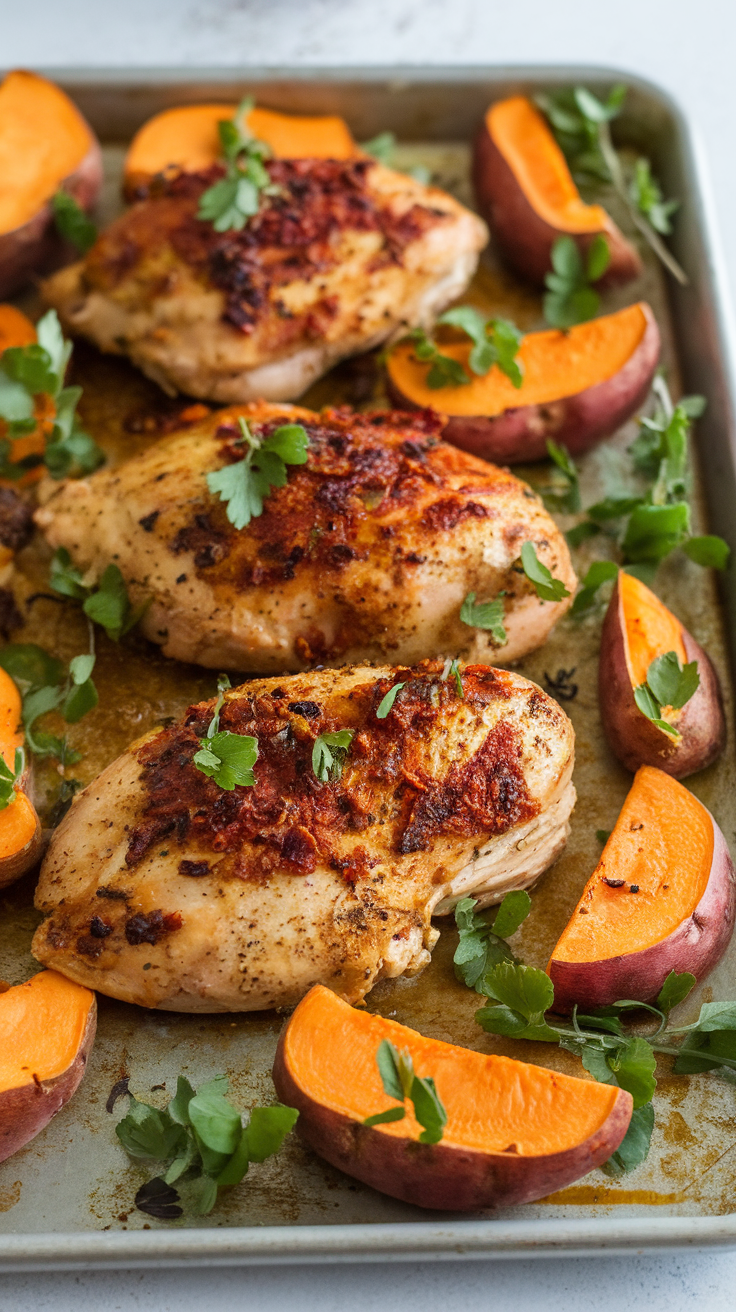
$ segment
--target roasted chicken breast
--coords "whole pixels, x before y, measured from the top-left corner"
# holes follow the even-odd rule
[[[300,670],[314,663],[345,664],[368,659],[411,663],[440,653],[509,662],[540,645],[570,601],[541,601],[517,563],[523,542],[533,541],[540,560],[574,592],[575,578],[564,538],[529,487],[509,473],[438,440],[440,422],[433,412],[354,414],[344,409],[322,413],[265,404],[227,409],[156,445],[123,465],[59,485],[35,517],[53,547],[67,547],[73,559],[94,580],[113,561],[120,567],[135,606],[149,602],[140,627],[169,656],[211,667],[262,673]],[[224,503],[208,491],[206,473],[244,458],[237,417],[244,416],[262,437],[286,421],[303,423],[309,438],[308,463],[289,467],[288,482],[265,498],[263,513],[239,531],[228,522]],[[472,591],[484,602],[504,593],[506,643],[460,621],[462,601]]]
[[[45,283],[45,295],[69,330],[90,338],[104,351],[125,354],[163,388],[223,402],[293,399],[341,358],[370,349],[406,327],[428,324],[467,287],[488,234],[483,222],[446,193],[367,160],[273,160],[266,165],[278,191],[240,231],[216,232],[211,222],[196,218],[200,197],[222,174],[221,166],[159,182],[157,190],[112,223],[83,261],[61,271]]]
[[[314,983],[326,984],[350,1002],[358,1002],[379,979],[421,970],[437,937],[430,915],[449,911],[459,897],[472,894],[486,904],[534,882],[564,848],[572,805],[573,728],[558,704],[522,676],[477,664],[463,669],[459,689],[453,674],[437,661],[410,668],[324,670],[246,684],[227,693],[218,728],[258,739],[255,784],[225,791],[192,763],[214,714],[212,701],[191,707],[184,720],[136,742],[83,791],[54,835],[42,868],[36,902],[47,918],[34,936],[33,951],[41,962],[105,994],[153,1008],[197,1012],[263,1009],[293,1005]],[[353,735],[340,777],[318,782],[312,762],[317,738],[345,728]],[[396,683],[403,684],[387,714],[384,698]]]

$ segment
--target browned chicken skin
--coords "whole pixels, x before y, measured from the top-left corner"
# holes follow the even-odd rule
[[[70,330],[88,337],[104,351],[125,354],[165,389],[223,401],[292,400],[340,359],[376,346],[398,331],[417,324],[426,325],[466,288],[488,235],[484,223],[449,195],[368,160],[272,160],[267,166],[280,194],[270,198],[241,231],[216,232],[212,224],[196,218],[200,196],[222,173],[219,165],[203,174],[184,174],[165,182],[106,229],[85,259],[55,275],[45,284],[45,295]]]
[[[509,473],[438,440],[440,422],[434,412],[355,414],[346,409],[317,414],[287,406],[253,405],[216,412],[182,434],[165,439],[124,465],[55,487],[35,517],[53,547],[66,546],[74,561],[94,580],[113,561],[120,567],[135,606],[148,602],[141,630],[170,656],[212,667],[264,673],[303,669],[313,663],[337,664],[386,659],[408,663],[439,654],[508,663],[540,645],[571,600],[541,601],[517,564],[523,542],[532,541],[542,562],[574,592],[575,578],[565,540],[531,488]],[[244,457],[237,420],[242,414],[264,435],[284,421],[301,421],[309,437],[308,464],[290,467],[287,484],[265,498],[263,513],[239,532],[228,522],[224,504],[207,490],[206,473]],[[500,647],[490,632],[470,627],[459,619],[463,599],[472,591],[484,602],[504,593],[507,642]]]
[[[460,690],[441,662],[425,662],[417,668],[327,670],[248,683],[227,694],[219,728],[258,739],[255,785],[225,791],[191,763],[212,718],[213,702],[193,706],[183,720],[134,744],[80,795],[51,840],[37,890],[37,906],[48,916],[34,938],[33,950],[41,962],[102,993],[150,1007],[186,1011],[254,1010],[292,1005],[318,981],[355,1003],[380,979],[421,970],[437,937],[430,918],[471,893],[482,904],[499,900],[508,889],[531,885],[563,849],[573,802],[573,726],[556,702],[520,675],[479,665],[463,669]],[[318,735],[343,729],[354,733],[341,778],[318,782],[311,755]],[[380,704],[396,682],[404,683],[389,713],[379,717]]]

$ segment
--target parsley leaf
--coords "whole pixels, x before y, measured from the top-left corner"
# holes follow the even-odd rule
[[[349,750],[354,734],[350,729],[320,734],[315,741],[312,754],[312,767],[315,777],[321,782],[336,781],[341,778],[344,766],[345,759]]]
[[[553,328],[566,329],[593,318],[599,309],[600,297],[591,285],[602,277],[610,262],[610,250],[605,237],[601,234],[596,234],[588,249],[585,263],[573,238],[566,235],[556,238],[551,251],[552,271],[545,276],[546,293],[543,304],[545,320]]]
[[[94,244],[97,238],[97,227],[73,196],[60,189],[53,197],[52,202],[56,229],[61,236],[73,244],[83,256]]]
[[[495,643],[499,646],[505,645],[507,641],[507,635],[504,625],[504,598],[506,593],[502,590],[493,601],[476,603],[476,592],[470,592],[465,598],[461,606],[460,617],[461,621],[470,627],[483,629],[489,631]]]
[[[239,418],[243,442],[247,444],[248,450],[242,460],[206,475],[208,490],[227,504],[227,517],[237,530],[241,530],[262,513],[264,500],[273,487],[285,487],[287,480],[286,464],[297,465],[307,463],[308,435],[301,424],[282,425],[263,440],[253,433],[244,419]]]
[[[416,328],[408,335],[408,339],[414,341],[414,354],[419,362],[432,364],[425,379],[428,388],[437,389],[448,386],[459,386],[469,383],[470,379],[461,362],[441,353],[436,344],[423,328]]]
[[[254,737],[219,729],[220,714],[225,698],[225,692],[231,687],[228,675],[220,675],[218,679],[218,695],[206,736],[200,740],[200,747],[192,759],[196,768],[209,778],[213,778],[220,788],[230,792],[237,786],[255,786],[253,768],[259,756],[258,740]]]
[[[447,1120],[447,1114],[431,1077],[420,1077],[415,1074],[412,1058],[408,1051],[400,1051],[386,1039],[379,1046],[376,1058],[385,1093],[403,1104],[409,1099],[413,1105],[416,1119],[423,1128],[419,1136],[419,1142],[433,1144],[441,1141]],[[371,1126],[402,1120],[407,1113],[403,1105],[365,1118],[363,1125]]]
[[[672,651],[655,658],[649,665],[646,682],[634,689],[634,700],[639,710],[659,728],[673,736],[679,736],[678,730],[661,715],[665,707],[679,709],[687,703],[698,688],[700,681],[696,660],[681,667],[677,654]]]
[[[0,810],[7,808],[15,799],[16,791],[25,769],[25,755],[22,748],[16,748],[14,755],[14,766],[10,768],[1,754],[0,757]]]
[[[531,899],[524,890],[515,890],[506,894],[496,912],[492,922],[488,920],[489,913],[476,913],[476,901],[470,897],[460,899],[455,908],[455,919],[459,934],[459,941],[453,958],[456,977],[478,992],[483,992],[481,981],[488,970],[506,959],[519,964],[505,940],[517,930],[531,909]]]
[[[36,757],[55,756],[65,765],[80,760],[80,753],[70,750],[65,739],[40,731],[35,727],[37,719],[57,709],[67,723],[75,723],[98,704],[98,694],[91,678],[95,662],[94,654],[85,654],[73,658],[67,671],[63,663],[35,644],[9,644],[0,650],[0,665],[16,682],[22,697],[22,709],[21,714],[27,745]]]
[[[215,1077],[195,1091],[186,1079],[180,1075],[175,1096],[164,1110],[137,1101],[131,1094],[128,1113],[115,1127],[117,1135],[129,1155],[135,1159],[156,1160],[169,1163],[165,1174],[148,1183],[164,1195],[164,1188],[181,1179],[185,1181],[190,1209],[200,1215],[208,1213],[215,1206],[219,1188],[235,1186],[244,1178],[251,1162],[259,1163],[278,1152],[298,1117],[298,1112],[281,1104],[252,1108],[248,1123],[243,1127],[241,1114],[227,1099],[228,1080],[223,1076]],[[151,1213],[168,1220],[182,1214],[182,1208],[167,1209],[168,1204],[178,1201],[179,1195],[173,1191],[165,1197],[165,1207]],[[138,1206],[141,1191],[135,1199]]]
[[[610,1177],[616,1178],[629,1173],[644,1161],[648,1155],[655,1117],[653,1103],[649,1101],[634,1109],[630,1123],[624,1138],[616,1151],[600,1168]]]
[[[262,196],[275,194],[278,190],[272,183],[264,162],[272,153],[265,142],[258,141],[248,129],[247,118],[254,103],[252,99],[247,98],[240,103],[233,120],[221,120],[218,124],[221,149],[225,161],[226,175],[201,195],[197,216],[200,220],[211,221],[216,231],[241,230],[248,219],[258,213]]]
[[[387,692],[381,701],[376,711],[376,717],[379,719],[385,719],[392,709],[401,689],[406,686],[406,680],[396,684]]]
[[[526,576],[533,585],[538,596],[543,600],[558,602],[570,595],[569,591],[561,580],[553,577],[550,570],[538,559],[534,545],[531,541],[526,541],[522,546],[520,555],[522,567]]]
[[[730,555],[730,549],[727,543],[721,537],[713,535],[692,536],[682,544],[682,550],[693,562],[703,567],[708,567],[723,570],[727,567]]]
[[[73,564],[67,548],[59,548],[52,559],[50,567],[49,582],[53,590],[74,600],[81,601],[84,614],[103,628],[110,639],[117,642],[137,624],[147,608],[148,602],[135,609],[131,605],[123,577],[118,565],[108,564],[96,585],[88,584],[78,567]]]
[[[570,612],[573,617],[578,618],[588,613],[595,605],[600,587],[606,582],[614,580],[618,574],[619,568],[613,561],[596,561],[591,564],[583,580],[583,586],[574,599]]]
[[[466,333],[474,343],[468,361],[471,370],[478,376],[486,376],[495,364],[510,380],[515,388],[520,388],[523,381],[522,371],[516,359],[524,335],[511,321],[499,318],[486,318],[473,306],[457,306],[438,316],[437,323],[454,327]]]

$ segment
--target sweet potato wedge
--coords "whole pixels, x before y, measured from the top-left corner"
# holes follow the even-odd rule
[[[71,194],[85,211],[94,205],[102,184],[102,162],[99,144],[87,123],[65,93],[53,83],[31,72],[17,70],[9,73],[0,87],[0,293],[0,297],[9,296],[22,287],[36,272],[47,272],[64,257],[67,247],[55,230],[51,199],[60,188]]]
[[[707,654],[684,627],[645,584],[631,575],[619,572],[602,628],[599,668],[599,700],[602,723],[611,748],[625,767],[635,771],[640,765],[653,765],[679,779],[711,764],[725,750],[726,728],[718,676]],[[645,683],[652,660],[674,650],[681,664],[696,661],[700,681],[696,691],[681,709],[664,708],[663,715],[678,731],[677,738],[660,728],[637,707],[633,691]]]
[[[94,993],[51,970],[43,970],[25,983],[8,989],[0,995],[0,1161],[4,1161],[36,1136],[73,1095],[82,1079],[96,1032],[96,999]]]
[[[736,911],[736,874],[723,834],[710,813],[686,788],[659,769],[643,765],[637,773],[611,836],[570,920],[554,950],[547,971],[555,986],[555,1011],[570,1012],[575,1003],[586,1008],[605,1006],[624,998],[645,1002],[655,1001],[670,970],[690,972],[699,981],[717,964],[731,939]]]
[[[494,463],[505,464],[539,460],[546,456],[546,441],[551,438],[566,445],[572,456],[580,455],[626,422],[648,394],[660,353],[660,333],[649,305],[643,302],[574,327],[568,331],[549,330],[525,335],[517,357],[524,376],[518,390],[495,364],[484,377],[473,375],[468,363],[471,346],[468,340],[442,343],[442,352],[461,362],[471,380],[468,384],[431,389],[426,381],[430,365],[417,359],[411,342],[403,342],[391,352],[387,364],[390,393],[397,405],[437,409],[447,418],[442,436],[457,446]]]
[[[41,824],[30,796],[31,778],[31,765],[27,762],[13,797],[6,806],[0,808],[0,888],[6,887],[28,871],[40,857],[43,844]],[[17,687],[7,672],[0,667],[0,754],[8,767],[13,770],[16,750],[23,747],[24,740],[21,724],[21,700]]]
[[[480,211],[487,220],[502,253],[522,276],[540,285],[551,268],[551,247],[560,235],[571,235],[584,256],[596,235],[604,235],[610,250],[610,263],[599,285],[622,284],[640,275],[643,266],[636,250],[601,206],[583,203],[564,157],[543,116],[525,96],[515,96],[493,104],[486,113],[476,140],[473,164],[473,178]]]
[[[222,156],[217,126],[220,120],[233,119],[237,105],[218,103],[186,106],[165,110],[147,121],[134,136],[126,157],[124,169],[124,192],[127,200],[134,200],[143,195],[152,176],[171,167],[192,173],[209,167]],[[349,159],[357,153],[357,147],[344,120],[336,116],[307,116],[286,114],[256,107],[247,115],[247,126],[258,139],[266,142],[276,158],[320,158]]]
[[[631,1095],[617,1088],[571,1077],[500,1056],[483,1054],[424,1037],[398,1023],[350,1007],[324,986],[315,986],[297,1007],[281,1034],[272,1077],[280,1100],[300,1111],[296,1129],[304,1142],[333,1165],[381,1192],[425,1208],[464,1210],[508,1206],[538,1199],[568,1184],[604,1162],[617,1149],[628,1127],[632,1109]],[[432,1077],[449,1116],[443,1138],[436,1145],[418,1142],[420,1128],[409,1109],[405,1119],[376,1126],[363,1125],[365,1118],[396,1104],[385,1095],[376,1062],[377,1049],[385,1038],[411,1055],[417,1075]]]

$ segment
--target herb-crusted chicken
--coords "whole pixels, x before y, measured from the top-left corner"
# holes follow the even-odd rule
[[[90,578],[98,578],[112,561],[120,567],[135,607],[148,603],[141,630],[169,656],[211,667],[261,673],[296,671],[315,663],[336,664],[385,659],[409,664],[440,653],[509,662],[540,645],[570,601],[541,601],[518,564],[521,546],[531,540],[542,563],[573,592],[575,579],[565,541],[536,495],[516,477],[439,440],[441,422],[433,412],[354,414],[345,409],[318,414],[293,407],[256,404],[221,411],[116,468],[57,486],[35,517],[53,547],[65,547]],[[227,519],[225,504],[208,490],[207,473],[242,461],[245,450],[237,420],[243,416],[262,437],[287,422],[302,424],[308,438],[307,463],[289,468],[287,482],[264,498],[263,512],[239,531]],[[463,601],[471,591],[483,602],[504,595],[506,642],[460,620]]]
[[[248,683],[226,694],[218,729],[258,740],[253,783],[226,790],[193,763],[213,716],[213,702],[193,706],[182,721],[136,742],[80,795],[54,835],[42,868],[36,902],[47,918],[34,937],[33,951],[42,963],[108,995],[154,1008],[197,1012],[264,1009],[292,1005],[315,983],[326,984],[351,1003],[360,1000],[377,980],[420,970],[438,936],[429,919],[470,893],[486,904],[533,882],[564,848],[572,805],[573,728],[561,708],[536,685],[512,673],[477,664],[452,674],[437,660],[412,668],[326,670]],[[314,771],[314,751],[323,735],[347,730],[351,738],[342,769],[320,782]],[[397,683],[403,684],[387,712],[386,697]]]
[[[211,222],[196,217],[202,195],[222,174],[221,166],[163,181],[103,233],[85,260],[56,274],[45,284],[45,295],[70,330],[92,339],[103,351],[125,354],[163,388],[223,402],[257,399],[294,399],[341,358],[373,348],[403,328],[431,324],[438,313],[464,291],[488,236],[482,221],[447,194],[368,160],[273,160],[266,165],[275,192],[241,231],[217,232]]]

